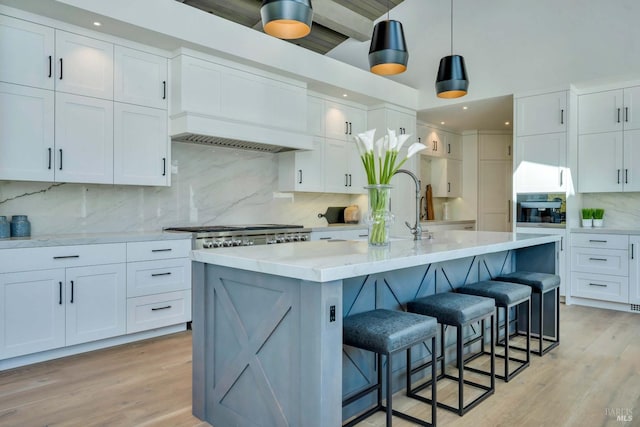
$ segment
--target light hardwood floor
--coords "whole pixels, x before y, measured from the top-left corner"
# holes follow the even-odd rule
[[[170,336],[0,372],[0,427],[83,426],[169,426],[199,427],[210,426],[191,416],[191,334],[187,332]],[[552,426],[640,426],[640,315],[573,306],[562,306],[561,315],[562,340],[560,346],[542,358],[532,355],[532,365],[508,384],[498,381],[496,394],[462,417],[443,410],[438,410],[438,425],[455,427],[468,426]],[[394,400],[399,409],[404,409],[417,416],[429,417],[425,405],[403,397],[399,392]],[[381,413],[362,422],[361,426],[384,426],[384,415]],[[633,416],[631,422],[618,421],[611,411]],[[394,427],[413,425],[394,418]],[[447,392],[447,386],[442,386],[442,394]]]

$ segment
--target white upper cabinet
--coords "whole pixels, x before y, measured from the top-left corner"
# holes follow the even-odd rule
[[[482,160],[508,160],[512,158],[512,136],[509,134],[481,134],[478,136],[479,140],[479,158]]]
[[[167,131],[167,120],[166,111],[157,109],[115,102],[114,107],[114,161],[114,184],[125,184],[165,186],[170,184],[169,156],[170,142]]]
[[[33,23],[6,16],[0,14],[0,81],[51,90],[54,88],[54,29]]]
[[[523,97],[516,99],[516,136],[524,136],[549,133],[565,132],[567,128],[567,91],[560,91],[546,94]]]
[[[279,191],[296,191],[319,192],[324,191],[324,138],[313,137],[313,150],[304,150],[290,151],[278,154],[279,174]]]
[[[55,156],[55,181],[60,182],[101,183],[113,183],[113,102],[101,99],[61,93],[56,93]]]
[[[117,101],[167,110],[168,85],[167,76],[167,59],[156,55],[120,46],[115,46],[114,98]]]
[[[325,133],[324,108],[324,100],[320,98],[312,96],[308,96],[307,109],[307,130],[309,134],[318,137],[324,137]]]
[[[110,43],[99,40],[62,31],[56,29],[56,69],[55,78],[57,91],[112,100],[113,95],[114,46]]]
[[[623,130],[624,116],[623,89],[579,95],[579,121],[578,128],[579,134],[586,134],[619,131]]]
[[[365,110],[354,106],[329,101],[325,101],[325,137],[346,141],[353,141],[354,136],[367,130],[367,115]],[[378,131],[377,136],[381,136]]]
[[[433,188],[433,197],[449,197],[453,198],[462,196],[462,161],[453,159],[439,159],[437,160],[433,160],[431,166],[431,181]]]
[[[460,135],[451,133],[447,133],[446,142],[446,154],[448,158],[462,160],[462,139]]]
[[[325,160],[324,187],[326,192],[335,193],[349,193],[349,179],[348,175],[349,165],[349,150],[348,143],[344,141],[336,139],[327,139],[325,142]]]
[[[610,132],[604,133],[581,135],[578,140],[578,192],[618,192],[623,191],[624,174],[623,169],[623,145],[622,132]]]
[[[53,151],[54,147],[54,92],[47,90],[11,84],[0,83],[0,179],[11,180],[23,180],[54,181]]]
[[[630,130],[624,132],[623,163],[623,191],[640,191],[640,130]]]
[[[548,192],[564,192],[566,188],[567,175],[566,166],[566,132],[518,137],[518,144],[516,156],[516,164],[515,179],[517,193]]]
[[[640,86],[635,86],[633,87],[625,88],[623,93],[625,107],[624,114],[624,129],[627,130],[640,129],[640,111],[634,121],[634,101],[638,104],[640,109]]]
[[[395,130],[397,136],[398,135],[408,134],[412,137],[405,143],[408,144],[417,141],[416,128],[416,119],[415,114],[409,114],[391,109],[386,109],[387,121],[387,125],[385,129],[378,129],[377,137],[379,137],[387,134],[387,129]]]

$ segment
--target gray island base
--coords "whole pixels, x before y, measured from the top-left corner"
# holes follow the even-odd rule
[[[524,270],[555,273],[559,237],[493,232],[444,231],[434,233],[433,240],[394,240],[387,249],[370,247],[366,241],[324,241],[193,251],[193,415],[218,427],[258,426],[338,427],[360,407],[342,409],[342,399],[374,381],[374,355],[342,345],[342,317],[375,308],[400,310],[413,298],[451,290],[463,285],[517,270]],[[405,367],[400,356],[394,366],[394,389],[401,389]],[[552,299],[543,310],[555,319]],[[429,349],[423,346],[415,355],[427,357]],[[539,331],[539,325],[532,324],[532,331]],[[554,335],[551,327],[545,334]]]

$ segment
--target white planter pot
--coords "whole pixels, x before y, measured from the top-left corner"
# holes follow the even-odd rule
[[[603,227],[603,219],[593,219],[593,227]]]
[[[593,226],[593,219],[582,219],[582,227],[586,227],[585,228],[589,227],[589,228]]]

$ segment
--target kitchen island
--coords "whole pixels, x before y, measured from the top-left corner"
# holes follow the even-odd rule
[[[366,241],[325,241],[193,251],[193,415],[218,427],[242,425],[338,427],[359,408],[342,411],[341,399],[375,380],[373,355],[342,346],[342,317],[375,308],[400,309],[414,298],[454,289],[460,286],[519,269],[555,273],[559,237],[495,232],[443,231],[433,233],[433,238],[417,241],[399,239],[382,248],[370,247]],[[404,366],[400,364],[394,368],[394,389],[401,387]]]

